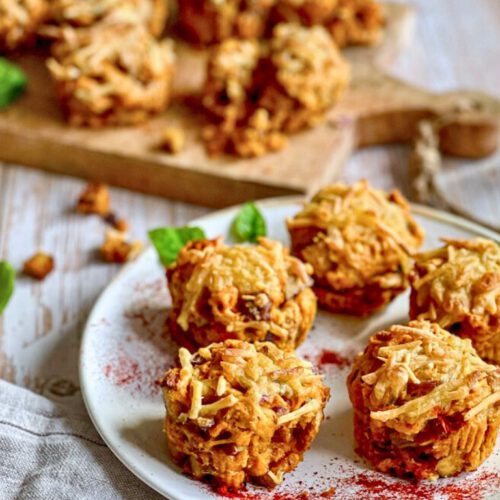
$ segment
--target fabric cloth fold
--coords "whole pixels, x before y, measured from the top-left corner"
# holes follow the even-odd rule
[[[163,498],[143,483],[124,467],[107,447],[93,426],[87,414],[75,412],[27,390],[0,380],[0,496],[1,500],[22,499],[68,499],[72,500],[89,499],[158,499]]]

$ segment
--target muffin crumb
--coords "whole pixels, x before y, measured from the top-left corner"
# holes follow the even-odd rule
[[[46,253],[40,251],[35,254],[31,258],[24,262],[23,269],[23,273],[27,275],[40,281],[44,280],[54,269],[54,258]]]

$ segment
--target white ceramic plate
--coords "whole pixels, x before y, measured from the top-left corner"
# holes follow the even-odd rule
[[[171,499],[192,500],[216,497],[209,487],[183,476],[169,458],[162,430],[164,408],[160,391],[155,382],[172,363],[178,349],[164,330],[169,300],[163,271],[151,247],[135,261],[127,265],[108,287],[97,302],[86,325],[81,349],[80,376],[83,395],[92,420],[108,446],[129,469],[151,487]],[[334,498],[389,498],[420,499],[425,498],[476,499],[500,492],[500,453],[497,449],[479,471],[453,479],[414,484],[394,479],[372,471],[358,458],[353,449],[352,426],[352,412],[345,385],[345,379],[349,368],[335,362],[335,353],[348,359],[364,347],[369,335],[388,324],[408,321],[408,294],[404,293],[394,301],[385,311],[366,320],[320,312],[306,342],[297,351],[320,367],[332,391],[332,396],[326,408],[326,418],[312,448],[295,471],[285,476],[284,483],[272,493],[250,486],[245,498],[295,498],[306,491],[312,499],[335,492]],[[480,235],[498,239],[498,235],[462,219],[426,208],[415,207],[414,214],[426,231],[425,249],[438,246],[440,237],[469,238]],[[299,211],[300,199],[281,198],[257,203],[267,219],[269,237],[288,243],[284,219]],[[204,229],[208,237],[223,235],[230,241],[230,227],[238,207],[211,214],[191,223]]]

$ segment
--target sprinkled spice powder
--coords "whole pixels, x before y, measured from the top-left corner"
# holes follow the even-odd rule
[[[178,348],[167,333],[166,320],[168,312],[161,295],[161,280],[153,282],[134,286],[135,293],[142,294],[144,298],[135,302],[133,308],[127,309],[123,314],[132,332],[112,348],[113,355],[108,358],[102,369],[104,375],[110,382],[118,387],[126,388],[129,393],[135,396],[157,396],[161,393],[161,389],[156,382],[174,362],[176,353]]]
[[[301,482],[287,491],[285,484],[278,489],[285,487],[285,491],[249,491],[245,489],[238,491],[233,491],[225,487],[211,488],[211,492],[222,498],[235,498],[245,500],[317,500],[327,498],[338,500],[350,500],[354,498],[376,500],[478,500],[489,494],[490,495],[500,490],[500,473],[489,471],[477,472],[451,479],[442,479],[434,482],[430,481],[413,482],[395,479],[373,471],[361,472],[335,479],[325,469],[325,473],[316,478],[314,486],[304,487]],[[352,467],[339,467],[344,473]],[[331,487],[324,489],[329,482]]]
[[[317,363],[319,366],[330,365],[334,365],[340,368],[349,367],[352,363],[352,358],[344,355],[336,351],[330,350],[323,350],[318,357]]]
[[[103,367],[104,375],[116,385],[122,387],[131,383],[138,379],[140,375],[139,367],[137,362],[133,361],[121,354],[113,363],[109,363]]]

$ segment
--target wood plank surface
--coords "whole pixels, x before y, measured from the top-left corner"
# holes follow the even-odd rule
[[[67,382],[69,387],[78,385],[77,366],[80,334],[86,317],[93,303],[104,287],[118,271],[119,267],[100,263],[94,254],[106,230],[98,218],[77,216],[73,211],[75,200],[84,185],[83,181],[12,165],[1,165],[0,170],[0,259],[8,259],[19,270],[23,261],[39,248],[53,254],[56,260],[56,271],[44,282],[38,283],[19,276],[15,295],[0,320],[0,376],[74,406],[82,405],[78,391],[65,396],[57,395],[54,389],[56,383]],[[391,71],[394,75],[438,92],[446,92],[458,87],[478,89],[500,97],[500,3],[496,0],[451,0],[447,2],[430,2],[426,0],[416,0],[411,2],[417,9],[418,17],[416,39],[401,56]],[[145,240],[147,230],[158,225],[183,224],[209,210],[204,208],[113,188],[113,206],[116,212],[130,221],[132,236]],[[403,146],[364,149],[355,154],[344,169],[343,179],[349,182],[365,177],[376,187],[387,189],[397,187],[408,194],[406,163],[408,150]],[[464,198],[471,206],[485,202],[483,197],[468,190],[466,195],[457,188],[456,201]],[[500,206],[494,202],[487,208],[493,216],[500,217]],[[458,162],[466,169],[475,168],[476,164]],[[451,178],[458,178],[454,171],[450,171]],[[498,156],[491,160],[500,164]]]

